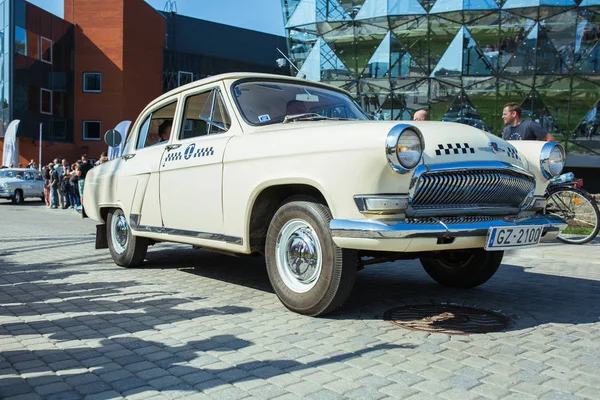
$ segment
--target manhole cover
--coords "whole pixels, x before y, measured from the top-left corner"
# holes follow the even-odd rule
[[[384,320],[388,320],[395,324],[408,329],[429,332],[452,334],[464,334],[497,332],[506,329],[510,324],[512,320],[501,314],[485,310],[455,305],[408,305],[387,310],[383,316]]]

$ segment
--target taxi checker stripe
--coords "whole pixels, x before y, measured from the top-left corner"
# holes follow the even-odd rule
[[[456,154],[460,154],[460,153],[464,154],[471,153],[471,154],[475,153],[475,149],[470,147],[468,143],[457,143],[453,144],[438,144],[438,148],[435,152],[438,156],[442,155],[442,151],[445,155]]]
[[[214,151],[213,147],[207,147],[209,148],[204,148],[198,149],[194,155],[195,159],[197,157],[202,157],[212,155],[214,155]]]
[[[165,161],[171,161],[180,160],[182,159],[182,155],[180,152],[176,152],[174,153],[169,153],[166,158]]]

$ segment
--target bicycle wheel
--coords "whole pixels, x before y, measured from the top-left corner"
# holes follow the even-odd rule
[[[565,243],[572,244],[583,244],[587,243],[596,237],[600,229],[600,212],[597,206],[590,196],[584,191],[572,188],[561,188],[551,193],[548,197],[546,207],[547,213],[556,215],[564,219],[568,224],[567,228],[558,235],[557,239]]]

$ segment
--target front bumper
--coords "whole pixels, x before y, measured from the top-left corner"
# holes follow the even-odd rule
[[[15,193],[11,190],[5,189],[0,189],[0,198],[11,198],[14,194]]]
[[[518,227],[539,225],[543,227],[542,241],[549,241],[555,238],[567,225],[563,220],[555,216],[543,215],[534,215],[525,217],[484,217],[418,218],[406,219],[402,221],[381,219],[343,220],[335,219],[330,222],[330,229],[335,243],[340,247],[362,249],[394,251],[431,251],[449,249],[484,247],[486,237],[491,227]]]

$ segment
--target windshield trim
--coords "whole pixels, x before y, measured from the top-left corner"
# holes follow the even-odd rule
[[[357,103],[350,93],[345,90],[311,81],[302,81],[300,82],[296,80],[282,78],[282,79],[273,78],[251,77],[238,79],[232,82],[228,89],[230,92],[229,94],[235,103],[236,109],[246,124],[255,127],[260,127],[279,124],[282,122],[272,121],[261,123],[256,123],[250,122],[242,111],[242,108],[239,103],[234,91],[239,84],[250,82],[277,82],[300,86],[304,84],[318,89],[326,90],[330,90],[348,97],[350,100],[357,108],[365,118],[365,121],[369,119],[367,115],[361,107]]]

